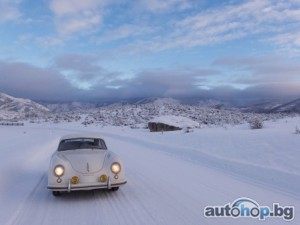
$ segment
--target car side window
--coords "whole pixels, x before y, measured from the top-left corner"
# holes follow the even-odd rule
[[[100,145],[102,149],[107,149],[107,147],[104,141],[105,140],[100,139],[99,142],[99,147]]]

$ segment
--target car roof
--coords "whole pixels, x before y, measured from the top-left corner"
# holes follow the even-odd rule
[[[92,138],[103,139],[103,138],[96,134],[68,134],[70,135],[65,135],[60,138],[60,141],[68,139],[81,138]]]

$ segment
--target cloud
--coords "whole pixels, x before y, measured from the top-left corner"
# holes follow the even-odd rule
[[[178,33],[178,38],[181,38],[186,45],[190,46],[205,45],[229,41],[239,39],[250,35],[267,34],[270,36],[286,33],[286,31],[290,31],[295,25],[299,27],[300,8],[289,2],[280,1],[276,2],[269,0],[255,0],[253,1],[247,1],[241,4],[235,4],[216,8],[201,12],[193,16],[189,16],[185,18],[177,23],[179,30],[175,31]],[[299,38],[297,28],[295,32],[291,33],[290,39]]]
[[[91,31],[94,27],[98,26],[101,24],[102,18],[100,15],[95,14],[92,12],[88,12],[83,14],[70,17],[62,19],[60,18],[57,23],[57,28],[59,33],[63,35],[70,35],[74,33],[85,32]]]
[[[79,13],[81,13],[83,11],[87,11],[100,7],[104,5],[109,1],[107,0],[87,0],[83,1],[75,0],[52,0],[50,3],[50,7],[51,9],[55,14],[56,15],[61,17],[69,15],[73,15]]]
[[[77,54],[70,54],[66,55],[62,55],[54,59],[54,66],[60,73],[64,75],[67,80],[74,86],[80,89],[89,89],[93,87],[94,83],[98,82],[104,72],[104,70],[101,66],[97,65],[97,58],[93,56],[89,55],[90,56],[85,56]]]
[[[128,96],[133,94],[136,96],[148,96],[146,97],[159,96],[166,97],[188,95],[197,87],[193,86],[202,79],[198,77],[197,78],[197,74],[187,74],[180,72],[176,72],[171,70],[169,71],[145,71],[140,73],[134,78],[129,81],[126,85],[122,87],[120,91],[123,91],[125,96]]]
[[[299,25],[300,5],[289,1],[255,0],[253,1],[242,1],[237,3],[222,5],[200,10],[196,13],[191,12],[186,17],[184,13],[177,17],[173,17],[166,23],[161,24],[157,29],[160,32],[150,37],[128,45],[128,49],[136,49],[136,51],[143,51],[147,50],[156,52],[168,49],[181,48],[191,48],[199,46],[209,46],[236,40],[247,39],[251,37],[265,44],[272,45],[281,46],[290,44],[290,48],[295,47],[299,50]],[[147,1],[149,5],[153,5],[153,9],[155,12],[156,1]],[[166,4],[170,3],[166,8],[171,7],[178,1],[167,1]]]
[[[70,54],[64,54],[66,55],[61,55],[55,58],[54,61],[54,65],[58,68],[64,70],[68,70],[75,71],[83,73],[96,73],[101,71],[103,69],[98,65],[97,64],[97,57],[92,55],[71,54]]]
[[[53,37],[49,36],[50,37],[37,37],[36,39],[37,43],[38,43],[44,47],[61,46],[63,45],[65,40],[61,38],[57,37]]]
[[[279,51],[283,52],[284,54],[293,55],[299,55],[300,53],[300,32],[296,31],[292,31],[288,32],[282,33],[266,39],[265,41],[268,42],[272,43],[277,46],[279,47]],[[294,29],[298,29],[300,28],[296,28]]]
[[[155,30],[155,29],[144,25],[126,24],[125,24],[114,29],[110,29],[102,34],[99,38],[96,39],[98,44],[104,44],[102,43],[112,42],[124,39],[142,37],[140,36],[151,35]]]
[[[55,58],[54,61],[53,67],[59,71],[64,75],[66,79],[76,87],[85,90],[94,89],[99,82],[103,87],[109,86],[113,86],[114,80],[119,79],[120,73],[116,72],[110,72],[106,70],[100,65],[99,61],[98,56],[94,55],[70,54],[66,54]]]
[[[238,89],[232,86],[228,85],[214,87],[208,90],[199,90],[196,96],[205,99],[210,99],[221,100],[230,102],[235,103],[239,103],[245,104],[250,103],[254,101],[258,101],[272,99],[282,100],[282,99],[286,100],[290,100],[299,98],[300,92],[300,84],[295,84],[287,82],[285,83],[278,83],[260,84],[256,84],[243,89]]]
[[[265,1],[255,0],[236,5],[232,5],[216,8],[202,12],[193,16],[189,16],[177,23],[180,30],[177,30],[178,36],[184,40],[189,41],[189,46],[222,42],[237,39],[251,35],[285,31],[287,27],[286,27],[285,21],[293,22],[291,21],[297,22],[299,19],[299,15],[296,10],[292,9],[292,7],[289,3],[284,4],[280,2],[274,4],[274,1],[264,0]]]
[[[281,99],[288,98],[290,99],[295,98],[299,98],[300,94],[300,84],[298,83],[286,82],[282,82],[278,83],[273,83],[257,85],[249,87],[240,92],[240,99],[255,99],[259,100],[264,99]]]
[[[16,96],[29,98],[37,100],[49,100],[47,101],[58,100],[62,101],[65,100],[70,100],[80,98],[80,94],[78,90],[72,87],[67,80],[63,78],[60,74],[53,70],[49,69],[39,68],[25,63],[13,62],[8,62],[2,61],[0,64],[0,78],[1,76],[0,88],[1,92],[4,92]]]
[[[21,0],[0,0],[0,23],[10,21],[14,21],[21,17],[21,13],[18,8],[21,2]]]
[[[231,73],[237,73],[240,80],[249,80],[256,81],[257,84],[262,83],[277,83],[284,82],[288,81],[292,83],[300,81],[299,77],[300,71],[300,66],[298,62],[290,59],[284,59],[278,56],[266,56],[264,57],[226,57],[220,58],[216,60],[211,64],[214,66],[218,66],[231,71]]]
[[[141,7],[148,11],[150,11],[155,13],[171,11],[179,11],[191,8],[192,6],[191,2],[187,0],[163,0],[165,1],[157,0],[140,0],[140,3]]]
[[[197,93],[197,84],[202,82],[208,77],[217,75],[218,71],[211,69],[184,68],[147,70],[142,71],[134,77],[130,79],[124,79],[120,73],[116,72],[109,72],[103,69],[100,65],[96,64],[96,57],[90,56],[85,59],[79,55],[65,55],[55,59],[52,68],[40,68],[28,64],[16,62],[0,62],[0,73],[1,78],[0,91],[20,97],[25,97],[37,100],[57,101],[74,100],[100,101],[104,99],[120,99],[156,96],[167,97],[188,96]],[[77,82],[92,81],[91,89],[81,89],[78,85],[74,85],[73,77],[67,77],[62,73],[67,70],[78,73]]]
[[[272,98],[298,98],[300,94],[300,67],[296,62],[288,61],[278,57],[252,58],[248,57],[244,58],[228,57],[215,60],[210,67],[177,66],[170,68],[144,69],[130,78],[124,78],[124,74],[116,71],[107,71],[101,64],[98,57],[94,55],[87,55],[69,54],[55,58],[51,68],[41,68],[24,63],[0,61],[0,90],[9,94],[21,97],[25,97],[37,100],[60,101],[74,100],[89,101],[98,101],[118,99],[126,99],[144,97],[166,97],[189,98],[215,99],[231,101],[242,101]],[[239,76],[231,75],[232,72]]]
[[[196,92],[200,83],[205,81],[208,77],[215,76],[219,73],[218,70],[206,68],[178,67],[171,69],[162,69],[144,70],[138,73],[133,78],[124,78],[123,74],[118,72],[111,72],[104,69],[99,64],[96,56],[90,56],[85,58],[81,55],[65,55],[55,60],[55,67],[60,70],[62,75],[66,71],[72,71],[72,76],[66,76],[70,83],[80,89],[83,82],[89,82],[89,88],[83,88],[88,98],[97,99],[120,99],[157,96],[165,97],[188,96]]]
[[[103,13],[103,7],[110,2],[107,0],[87,0],[83,1],[77,0],[51,0],[50,5],[51,10],[54,14],[56,23],[56,27],[59,34],[68,36],[74,33],[90,32],[91,30],[96,28],[100,26],[102,21]]]

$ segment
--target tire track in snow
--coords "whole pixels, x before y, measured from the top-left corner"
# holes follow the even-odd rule
[[[145,224],[149,225],[160,224],[167,224],[174,216],[178,218],[178,224],[197,224],[187,217],[181,212],[180,202],[171,196],[169,196],[167,191],[162,189],[160,184],[155,184],[154,179],[147,179],[143,173],[135,167],[129,166],[128,171],[134,179],[133,183],[120,188],[119,192],[112,192],[99,190],[90,192],[77,192],[64,194],[58,198],[54,198],[45,188],[47,182],[46,175],[42,176],[29,194],[10,220],[6,225],[14,225],[29,224],[33,225],[54,224],[97,224],[101,221],[102,224],[126,224],[135,225]],[[161,216],[161,207],[158,205],[163,205],[166,210],[163,214],[167,213],[167,217]],[[135,165],[139,158],[134,158],[131,165]],[[93,220],[89,219],[86,220],[85,217],[93,218]],[[127,145],[123,141],[122,145]]]
[[[300,187],[300,182],[294,182],[300,179],[299,175],[289,173],[271,168],[251,164],[231,159],[219,157],[191,148],[173,146],[166,144],[156,143],[130,136],[123,135],[112,133],[102,133],[115,140],[120,140],[140,146],[146,146],[154,151],[160,152],[176,158],[197,164],[204,165],[209,168],[237,179],[239,179],[250,184],[254,184],[258,186],[278,192],[278,193],[287,195],[294,198],[300,199],[299,191]],[[275,173],[278,176],[274,176]]]
[[[162,154],[163,151],[153,151],[154,144],[137,142],[116,136],[112,137],[108,134],[108,140],[112,139],[110,145],[117,149],[117,153],[125,160],[125,172],[129,182],[117,192],[111,192],[102,190],[75,192],[68,193],[56,198],[52,196],[50,192],[46,190],[46,175],[41,177],[10,220],[4,225],[58,225],[62,224],[83,225],[97,225],[101,224],[108,225],[142,225],[179,225],[186,224],[190,225],[209,224],[261,224],[261,221],[249,220],[238,220],[228,219],[216,220],[212,219],[208,220],[203,217],[203,206],[214,203],[226,203],[234,199],[241,191],[235,194],[236,189],[230,189],[225,186],[235,185],[233,178],[224,177],[215,171],[211,171],[206,168],[167,154]],[[264,224],[282,224],[282,220],[267,220]],[[209,171],[209,177],[198,177],[199,174],[203,175],[203,171]],[[242,189],[248,186],[239,184]],[[224,185],[220,186],[224,178]]]
[[[42,214],[38,215],[39,209],[40,208],[36,208],[33,204],[34,200],[40,200],[36,198],[38,193],[43,189],[45,184],[47,180],[46,178],[46,174],[45,174],[41,176],[41,177],[30,193],[26,198],[19,206],[17,210],[14,213],[11,218],[5,225],[11,225],[26,224],[24,221],[25,218],[28,218],[28,215],[34,216],[36,217],[41,216],[42,220],[43,219],[45,214],[43,210]],[[30,222],[29,224],[33,225],[34,224]],[[48,201],[44,201],[42,202],[46,202]],[[39,222],[39,224],[43,224],[41,223]],[[47,203],[46,206],[47,208]]]
[[[137,196],[142,196],[142,198],[133,199],[140,208],[144,210],[153,220],[153,224],[169,224],[175,217],[177,222],[172,224],[198,224],[202,220],[200,210],[198,209],[200,204],[194,201],[194,205],[190,206],[192,210],[187,209],[182,205],[188,205],[187,202],[193,203],[192,199],[189,199],[182,202],[182,198],[178,198],[178,196],[182,195],[186,190],[179,189],[182,187],[176,187],[176,181],[174,184],[172,180],[167,179],[169,175],[157,174],[157,169],[153,168],[159,167],[162,172],[164,171],[164,161],[162,166],[159,162],[153,162],[152,159],[146,159],[142,157],[147,155],[162,155],[152,151],[139,145],[129,144],[123,141],[115,140],[113,143],[122,146],[126,146],[126,152],[129,156],[123,155],[122,156],[127,162],[125,171],[128,176],[129,185],[134,188]],[[169,158],[169,156],[163,155],[161,156]],[[143,151],[142,155],[137,154]],[[172,173],[176,172],[173,168]],[[174,160],[172,156],[170,160]],[[151,172],[154,169],[154,173]],[[165,180],[164,176],[167,176]]]
[[[125,137],[118,139],[118,135],[111,137],[109,134],[107,139],[112,138],[111,145],[115,150],[118,146],[123,146],[127,149],[125,151],[121,150],[118,152],[125,161],[126,172],[130,183],[135,182],[138,187],[138,182],[142,183],[141,193],[150,194],[144,198],[148,199],[147,207],[157,206],[158,209],[161,209],[161,204],[171,210],[162,214],[154,210],[154,214],[166,219],[167,223],[162,222],[156,224],[170,224],[169,221],[173,221],[172,224],[221,224],[216,220],[210,220],[203,217],[203,208],[208,205],[213,205],[212,202],[215,201],[218,206],[221,202],[224,204],[231,202],[235,199],[244,196],[260,200],[267,199],[268,201],[278,199],[277,193],[271,192],[267,189],[262,189],[258,186],[247,182],[241,181],[230,175],[225,175],[225,173],[207,168],[202,165],[192,163],[188,161],[177,158],[172,155],[162,154],[163,152],[152,149],[153,146],[149,141],[148,144],[135,143],[132,139],[128,142],[125,141]],[[170,179],[167,174],[163,175],[165,169],[163,163],[172,165],[167,169],[171,170],[171,175],[177,172],[179,177],[183,177],[187,185],[178,184],[176,179]],[[143,171],[150,166],[151,171],[151,166],[160,168],[162,174],[156,174],[149,171]],[[193,172],[198,170],[203,178],[188,181],[188,177],[193,178]],[[222,220],[222,224],[240,224],[241,221],[228,219],[230,220]],[[243,224],[259,224],[260,221],[254,221],[251,219],[242,221]],[[176,171],[177,164],[186,164],[179,170],[184,169],[185,173],[180,171]],[[282,221],[278,220],[276,221],[267,221],[266,224],[282,224]],[[173,215],[173,219],[164,215],[165,213],[169,213]],[[185,196],[176,201],[177,195]],[[199,192],[204,194],[199,198]],[[167,176],[165,181],[160,180]],[[166,202],[161,202],[164,198]],[[151,156],[159,156],[157,158]],[[137,165],[134,163],[140,163]],[[176,222],[174,223],[174,217]]]
[[[146,145],[141,144],[139,140],[134,146],[144,151],[148,151],[152,154],[162,154],[175,160],[179,160],[183,163],[189,164],[192,162],[193,164],[193,161],[183,159],[180,157],[175,157],[177,156],[166,151],[168,150],[162,151],[158,150],[154,150],[157,145],[156,143],[147,142],[146,147],[147,145],[147,148],[143,147]],[[224,197],[231,197],[235,196],[236,192],[227,189],[226,192],[223,187],[211,185],[210,184],[209,182],[202,182],[198,184],[202,187],[200,189],[213,190],[220,194]],[[130,173],[134,174],[138,176],[146,182],[150,181],[143,175],[139,169],[133,166],[132,165],[129,169],[133,172]],[[112,138],[114,139],[113,143],[120,140],[114,135]],[[167,148],[167,146],[161,145],[160,148]],[[156,165],[161,162],[157,161],[156,161],[154,165],[156,166]],[[134,161],[130,163],[134,165]],[[184,187],[181,191],[185,191]],[[153,183],[157,182],[154,179]],[[148,186],[151,188],[152,184]],[[131,140],[129,144],[132,144]],[[144,165],[140,165],[141,168]],[[163,167],[163,164],[159,166]],[[122,143],[123,139],[121,139]],[[199,166],[198,164],[195,165]],[[129,160],[131,160],[130,157]],[[133,148],[128,148],[131,149]],[[123,157],[125,156],[124,154]],[[183,176],[185,175],[180,175]]]

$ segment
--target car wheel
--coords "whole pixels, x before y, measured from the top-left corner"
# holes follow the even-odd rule
[[[113,187],[112,186],[111,191],[115,191],[119,190],[119,187]]]
[[[60,196],[60,192],[58,191],[54,191],[52,192],[53,196],[58,197],[56,196]]]

